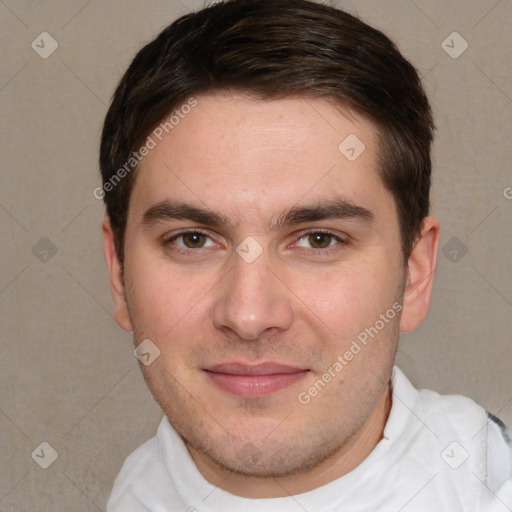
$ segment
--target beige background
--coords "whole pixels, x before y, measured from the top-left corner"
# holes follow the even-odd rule
[[[131,337],[115,325],[102,250],[100,225],[104,205],[91,194],[100,183],[97,167],[99,132],[114,87],[137,49],[178,16],[202,5],[202,1],[180,0],[135,1],[61,0],[46,1],[0,0],[0,30],[3,54],[0,72],[1,160],[0,219],[2,238],[0,268],[1,355],[0,360],[0,511],[103,511],[114,479],[126,455],[155,433],[161,414],[145,387],[132,351]],[[512,2],[508,0],[427,0],[362,0],[337,3],[389,34],[421,72],[433,104],[438,129],[434,160],[433,210],[443,222],[442,242],[431,314],[418,331],[403,337],[398,362],[417,386],[468,395],[512,425],[512,357],[510,347],[512,324],[512,215],[511,130],[512,108]],[[455,60],[443,50],[442,42],[455,30],[470,44],[467,50]],[[58,49],[44,60],[30,46],[43,30],[58,42]],[[40,442],[48,442],[58,453],[58,459],[45,470],[30,457],[49,460],[49,449],[41,456]],[[452,53],[462,49],[461,40],[448,38]]]

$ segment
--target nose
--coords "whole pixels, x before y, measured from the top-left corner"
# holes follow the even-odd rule
[[[271,268],[269,259],[264,252],[256,261],[248,263],[238,255],[234,255],[234,265],[230,272],[222,279],[213,311],[213,321],[216,328],[223,331],[231,338],[234,332],[237,337],[247,341],[254,340],[289,329],[293,321],[292,293],[284,284],[277,268]]]

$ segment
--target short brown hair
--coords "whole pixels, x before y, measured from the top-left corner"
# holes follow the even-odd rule
[[[416,70],[400,53],[394,43],[382,33],[353,16],[336,8],[306,0],[228,0],[181,17],[162,31],[158,37],[139,51],[118,85],[104,123],[100,152],[100,166],[103,184],[113,183],[103,195],[115,238],[116,250],[120,261],[124,262],[124,238],[131,192],[136,178],[136,163],[132,161],[133,172],[122,172],[123,179],[112,182],[126,164],[137,149],[160,122],[193,95],[228,89],[252,94],[261,99],[274,99],[298,94],[313,97],[329,97],[367,116],[376,124],[379,135],[379,161],[381,177],[385,186],[394,195],[401,231],[402,249],[406,262],[428,212],[431,175],[430,153],[434,128],[430,106]]]

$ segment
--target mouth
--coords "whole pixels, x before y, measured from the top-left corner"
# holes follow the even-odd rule
[[[244,363],[232,362],[212,366],[203,370],[207,376],[217,387],[226,392],[242,397],[254,398],[267,396],[292,385],[305,377],[309,372],[309,370],[273,362],[267,362],[256,365],[252,365]]]

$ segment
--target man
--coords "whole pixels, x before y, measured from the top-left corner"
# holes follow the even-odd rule
[[[128,457],[117,479],[108,504],[108,511],[216,511],[507,510],[506,495],[512,473],[512,449],[503,424],[469,399],[415,390],[394,363],[400,331],[413,331],[428,313],[439,238],[439,222],[429,214],[430,159],[433,125],[430,108],[416,71],[383,34],[340,10],[303,0],[230,0],[180,18],[137,54],[118,87],[104,123],[100,160],[107,216],[103,224],[104,245],[118,325],[133,332],[137,355],[148,386],[165,413],[156,436]]]

